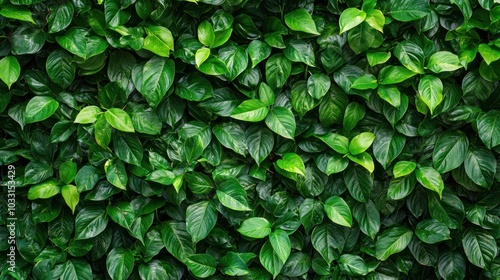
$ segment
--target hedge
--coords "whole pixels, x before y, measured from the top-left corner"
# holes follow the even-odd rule
[[[2,193],[0,197],[0,279],[10,279],[374,279],[500,279],[500,189],[498,165],[500,136],[500,0],[192,0],[188,1],[160,0],[0,0],[0,157]]]

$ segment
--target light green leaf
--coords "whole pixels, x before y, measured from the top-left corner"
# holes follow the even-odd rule
[[[237,230],[239,233],[245,236],[259,239],[267,237],[271,232],[271,225],[269,221],[267,219],[259,217],[253,217],[245,220],[243,222],[239,228]]]
[[[422,100],[427,106],[432,114],[435,108],[442,102],[443,98],[443,84],[439,78],[432,75],[425,75],[420,79],[418,87],[418,91],[419,95]]]
[[[32,16],[31,12],[27,7],[23,6],[18,6],[6,4],[2,4],[2,6],[0,9],[0,16],[2,16],[6,18],[18,20],[33,23],[31,24],[36,24]]]
[[[444,184],[442,179],[440,173],[431,167],[418,167],[415,171],[415,172],[418,182],[426,188],[437,193],[438,194],[441,199],[442,197],[442,193],[444,188]]]
[[[7,57],[3,57],[0,61],[0,78],[8,87],[9,90],[13,84],[17,81],[20,75],[20,69],[21,71],[20,65],[16,57],[12,56],[5,56]]]
[[[311,34],[318,35],[320,34],[316,28],[315,22],[313,20],[310,14],[304,9],[297,9],[291,12],[290,12],[285,15],[285,22],[287,26],[291,29],[295,31],[299,31]]]
[[[285,153],[280,160],[277,161],[277,165],[282,169],[289,172],[299,174],[303,176],[307,176],[305,174],[305,167],[301,157],[298,155],[294,153]]]
[[[459,59],[457,55],[448,51],[441,51],[435,53],[429,58],[427,66],[428,69],[435,73],[439,73],[449,71],[454,71],[463,67],[460,63]]]
[[[26,107],[25,114],[25,122],[28,123],[40,122],[48,118],[54,114],[58,108],[60,103],[51,97],[45,96],[34,96],[28,103]]]
[[[72,185],[66,185],[62,187],[61,192],[62,195],[65,201],[68,206],[72,211],[73,215],[78,202],[79,204],[80,197],[78,192],[76,186]]]
[[[174,51],[174,41],[173,36],[171,32],[168,28],[162,26],[158,26],[149,25],[145,29],[147,35],[144,41],[143,48],[163,57],[170,57],[170,51]]]
[[[409,161],[399,161],[394,165],[393,170],[394,177],[397,178],[409,175],[410,174],[415,170],[416,166],[417,166],[415,162]]]
[[[56,180],[52,178],[45,181],[32,186],[30,188],[28,192],[28,200],[42,199],[46,199],[54,196],[60,192],[61,191],[61,187],[57,185],[57,180]]]
[[[324,205],[324,209],[326,214],[333,222],[346,227],[352,227],[352,216],[351,211],[349,207],[345,201],[340,197],[336,196],[332,196],[325,201]]]
[[[355,27],[360,24],[364,21],[366,17],[366,13],[356,8],[348,8],[344,10],[340,16],[339,23],[340,27],[340,31],[339,35]]]
[[[251,122],[257,122],[261,121],[265,119],[269,111],[268,107],[264,103],[258,99],[249,99],[251,100],[246,100],[233,110],[230,117],[240,120]]]
[[[98,114],[102,113],[102,112],[100,108],[96,106],[92,105],[83,108],[78,114],[75,119],[74,123],[87,124],[96,122]]]
[[[371,146],[375,139],[375,135],[373,133],[369,132],[364,132],[354,137],[350,142],[349,146],[349,150],[350,154],[355,155],[356,155],[360,154],[364,152]]]
[[[262,247],[260,251],[259,258],[262,265],[265,269],[275,277],[280,273],[282,268],[283,268],[284,264],[283,262],[278,255],[274,250],[270,242],[271,241],[266,241]]]
[[[130,116],[123,110],[119,108],[109,108],[104,114],[105,117],[107,122],[114,128],[121,131],[128,132],[135,132]]]

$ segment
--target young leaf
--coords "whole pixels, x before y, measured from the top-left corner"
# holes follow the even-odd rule
[[[0,80],[2,80],[7,86],[9,90],[13,84],[17,81],[20,75],[20,71],[21,71],[20,65],[16,57],[12,56],[6,56],[0,60]]]
[[[315,22],[313,20],[310,14],[304,9],[297,9],[291,12],[290,12],[285,15],[285,22],[287,26],[291,29],[295,31],[299,31],[315,35],[319,35],[320,34],[316,28]]]
[[[285,153],[280,160],[277,161],[277,165],[282,169],[289,172],[299,174],[303,176],[307,176],[305,174],[305,167],[301,157],[298,155],[294,153]]]
[[[340,31],[339,35],[355,27],[360,24],[364,21],[366,17],[366,13],[356,8],[346,8],[348,9],[344,10],[340,16],[339,24],[340,26]]]
[[[325,201],[324,205],[324,209],[326,214],[333,222],[343,226],[350,227],[352,226],[352,216],[351,211],[349,207],[345,201],[340,197],[336,196],[332,196]]]
[[[356,155],[360,154],[364,152],[371,146],[375,139],[375,135],[372,133],[368,132],[364,132],[354,137],[350,142],[349,146],[349,150],[350,154],[355,155]]]
[[[53,115],[59,107],[59,103],[51,97],[45,96],[34,96],[28,103],[26,107],[25,114],[25,119],[26,123],[31,123],[43,121]]]
[[[418,182],[426,188],[437,193],[438,194],[441,199],[442,197],[442,193],[444,188],[444,184],[442,179],[440,173],[431,167],[418,167],[415,171],[416,177],[418,181]]]
[[[130,116],[123,110],[118,108],[109,108],[104,114],[105,117],[109,125],[118,130],[126,132],[135,132]]]

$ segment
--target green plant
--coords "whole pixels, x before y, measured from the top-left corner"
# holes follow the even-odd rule
[[[0,243],[1,279],[130,279],[224,278],[231,275],[240,279],[500,279],[500,261],[497,244],[500,239],[500,180],[497,163],[500,140],[500,109],[498,83],[500,79],[500,6],[497,0],[334,0],[324,1],[302,0],[203,0],[181,1],[145,0],[47,0],[0,0],[0,108],[2,136],[0,150],[4,192],[0,197],[0,240],[10,238],[8,187],[16,184],[16,269],[8,265],[10,244]]]

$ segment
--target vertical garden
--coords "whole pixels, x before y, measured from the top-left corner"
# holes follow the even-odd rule
[[[500,170],[496,170],[500,147],[500,1],[496,0],[157,0],[0,0],[0,247],[0,279],[374,279],[500,279]]]

